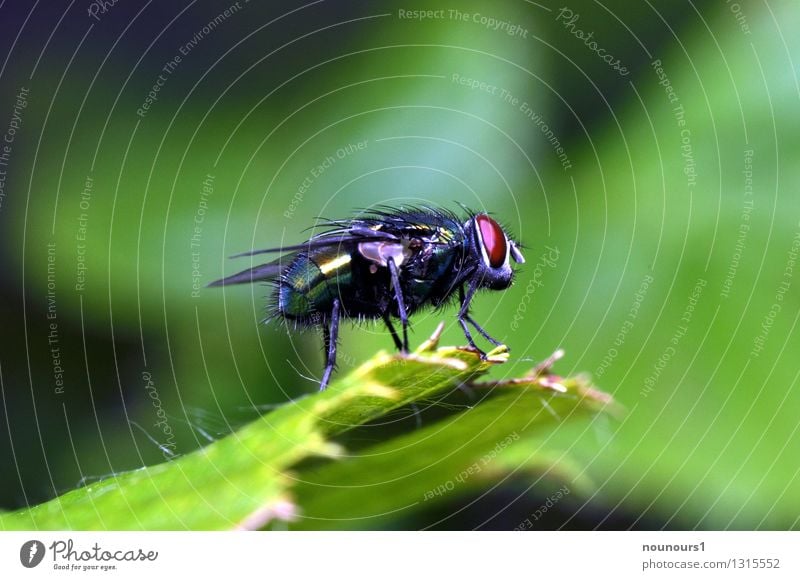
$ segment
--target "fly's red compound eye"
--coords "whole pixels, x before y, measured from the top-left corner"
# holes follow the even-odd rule
[[[504,264],[507,253],[507,243],[505,235],[501,227],[490,217],[484,214],[476,216],[476,222],[479,228],[481,241],[489,259],[490,266],[493,268],[500,268]]]

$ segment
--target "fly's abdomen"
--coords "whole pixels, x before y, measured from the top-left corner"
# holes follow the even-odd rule
[[[310,322],[331,312],[334,299],[347,289],[352,278],[350,266],[351,254],[326,248],[326,251],[298,255],[283,274],[278,291],[278,309],[281,315],[290,319]]]

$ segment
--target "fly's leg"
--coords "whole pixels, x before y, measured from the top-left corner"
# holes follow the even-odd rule
[[[409,353],[408,330],[408,316],[405,308],[398,270],[393,258],[389,257],[387,261],[391,277],[393,287],[398,306],[398,311],[402,326],[403,337],[402,342],[401,352],[405,353]]]
[[[390,317],[388,312],[383,312],[383,318],[384,322],[390,332],[394,342],[397,349],[401,351],[403,350],[403,344],[397,334],[396,330],[391,322]]]
[[[468,301],[464,296],[464,286],[458,289],[459,296],[461,299],[461,312],[459,312],[459,318],[463,318],[465,321],[470,323],[481,335],[484,338],[496,346],[500,346],[502,343],[496,339],[483,329],[483,327],[475,321],[476,320],[469,315],[469,302],[472,301],[472,297],[475,293],[475,290],[471,286]]]
[[[469,345],[479,353],[482,358],[485,357],[486,353],[477,347],[471,334],[467,322],[469,316],[468,312],[469,308],[469,304],[477,288],[475,284],[470,284],[465,296],[463,285],[459,287],[459,295],[461,307],[457,316],[458,321],[461,326]]]
[[[461,306],[458,316],[459,322],[470,345],[481,353],[482,356],[486,356],[484,352],[476,346],[469,331],[467,323],[471,324],[486,340],[496,346],[500,346],[502,344],[487,333],[469,314],[469,305],[478,286],[471,284],[465,295],[463,285],[459,289],[459,294]]]
[[[487,354],[476,345],[472,336],[469,330],[466,320],[463,318],[459,317],[458,320],[461,326],[467,340],[470,346],[471,347],[480,354],[481,358],[485,357]]]
[[[466,315],[465,320],[471,324],[484,338],[495,346],[500,346],[502,343],[494,338],[473,319],[470,315]]]
[[[324,345],[326,353],[326,360],[325,367],[322,379],[320,383],[320,391],[324,390],[327,388],[331,375],[336,363],[336,354],[338,337],[339,317],[340,302],[338,298],[333,300],[333,306],[331,314],[330,321],[328,326],[322,325],[323,333]]]

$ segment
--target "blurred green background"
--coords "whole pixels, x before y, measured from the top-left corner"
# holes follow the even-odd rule
[[[798,349],[800,222],[800,85],[798,77],[800,6],[790,0],[755,3],[711,2],[446,2],[250,3],[242,2],[120,3],[101,9],[92,3],[4,4],[0,9],[2,66],[0,186],[1,342],[0,508],[9,509],[40,502],[94,478],[163,461],[164,416],[172,434],[170,450],[184,454],[254,418],[264,408],[313,391],[323,363],[319,336],[263,325],[267,287],[202,290],[204,284],[247,265],[225,257],[255,247],[297,243],[310,234],[318,216],[339,218],[375,204],[433,203],[456,209],[456,201],[495,213],[524,244],[527,261],[510,291],[483,294],[475,301],[474,317],[512,348],[512,361],[492,373],[497,378],[517,376],[561,346],[568,354],[557,368],[562,374],[587,372],[629,410],[620,421],[565,423],[541,444],[570,458],[594,484],[593,493],[560,502],[539,527],[769,529],[800,528]],[[475,500],[457,494],[379,525],[417,528],[451,514],[450,527],[515,528],[546,496],[546,491],[517,480]],[[392,343],[380,326],[343,330],[340,373]],[[444,316],[446,344],[464,342],[452,311],[415,316],[413,340],[425,338]]]

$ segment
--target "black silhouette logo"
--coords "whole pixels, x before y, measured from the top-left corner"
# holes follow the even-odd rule
[[[37,540],[30,540],[23,544],[20,550],[20,560],[23,566],[27,568],[33,568],[40,564],[45,555],[45,547],[43,543]]]

